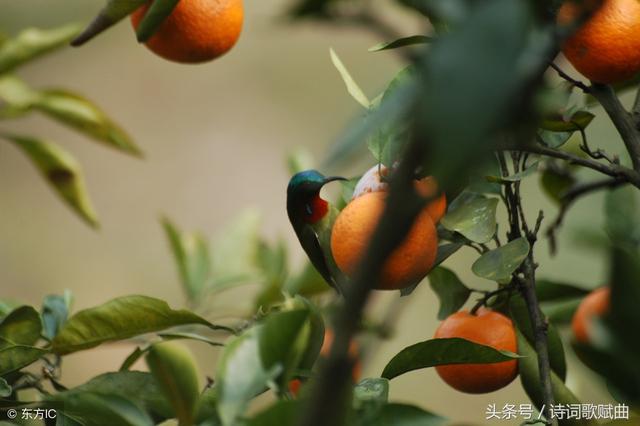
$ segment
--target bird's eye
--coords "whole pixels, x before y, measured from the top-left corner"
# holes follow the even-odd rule
[[[313,213],[311,206],[312,205],[306,204],[305,207],[305,209],[308,215],[312,215]]]

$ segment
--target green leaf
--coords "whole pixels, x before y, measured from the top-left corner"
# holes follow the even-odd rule
[[[330,49],[330,54],[331,60],[333,64],[338,71],[343,80],[350,95],[362,106],[366,109],[370,109],[371,103],[360,87],[357,84],[338,56],[333,49]]]
[[[438,266],[465,245],[462,243],[457,242],[453,243],[439,244],[436,259],[434,263],[434,268]],[[400,290],[401,296],[406,296],[411,294],[423,280],[421,280],[416,283]]]
[[[440,301],[440,307],[437,318],[443,320],[453,313],[457,312],[466,302],[471,292],[460,280],[454,272],[444,267],[437,267],[430,272],[428,276],[431,287],[438,297]]]
[[[510,281],[512,273],[518,268],[528,255],[530,249],[530,245],[526,238],[521,237],[484,254],[473,263],[472,268],[473,273],[479,277],[494,281],[501,283],[506,283]]]
[[[174,416],[171,406],[162,393],[155,379],[150,373],[137,371],[125,372],[114,372],[102,374],[77,387],[50,396],[47,400],[66,403],[67,400],[83,394],[112,395],[116,394],[143,408],[158,422]]]
[[[166,398],[173,406],[177,419],[181,425],[188,425],[193,424],[194,412],[200,394],[197,366],[192,354],[186,347],[173,342],[163,342],[151,346],[145,358],[150,371],[159,385]]]
[[[0,75],[0,100],[3,101],[0,111],[0,118],[14,118],[25,114],[30,111],[33,105],[38,99],[39,95],[38,91],[32,88],[18,78],[11,75]]]
[[[174,9],[177,5],[179,0],[155,0],[150,6],[138,27],[136,33],[138,42],[143,43],[149,40],[168,16],[172,13]]]
[[[395,403],[391,403],[382,406],[375,414],[375,416],[367,420],[366,426],[386,426],[390,425],[397,426],[442,426],[448,423],[446,419],[415,406],[411,405]],[[359,425],[365,426],[361,422]]]
[[[454,364],[481,363],[494,363],[512,360],[519,357],[518,355],[507,351],[498,350],[489,346],[478,344],[462,338],[441,338],[424,341],[405,348],[392,358],[386,366],[382,374],[383,378],[392,379],[410,371],[442,365]]]
[[[573,133],[574,132],[557,132],[546,130],[539,130],[538,135],[543,143],[547,146],[554,148],[559,148],[565,144],[569,140]]]
[[[519,330],[517,330],[518,344],[518,350],[522,357],[518,362],[519,374],[523,387],[527,394],[538,409],[542,409],[543,403],[542,390],[540,382],[537,353],[528,341]],[[571,404],[580,404],[580,402],[572,392],[567,388],[559,377],[552,370],[551,375],[552,390],[554,397],[555,403],[564,405]],[[588,426],[597,424],[597,422],[585,419],[572,420],[564,419],[559,421],[560,426]]]
[[[518,329],[533,347],[535,345],[534,340],[534,332],[532,327],[526,302],[519,294],[513,294],[509,299],[509,308],[510,316]],[[550,365],[555,374],[563,381],[565,380],[567,367],[566,362],[563,344],[556,327],[551,323],[549,326],[547,334],[547,341]]]
[[[84,29],[82,33],[72,40],[71,45],[76,47],[85,43],[94,37],[126,17],[147,1],[145,0],[108,0],[107,4],[99,13],[89,25]]]
[[[92,227],[97,227],[98,223],[95,211],[88,197],[83,176],[80,166],[72,156],[55,144],[24,136],[0,134],[0,136],[12,142],[26,154],[53,188],[74,211]]]
[[[281,301],[283,297],[282,289],[288,274],[287,263],[286,243],[281,239],[272,246],[261,240],[258,246],[258,266],[261,272],[262,289],[257,296],[255,306],[257,310],[261,308],[265,309],[270,306]]]
[[[89,100],[75,93],[60,89],[51,89],[39,92],[39,96],[34,103],[33,107],[61,123],[79,131],[107,146],[112,147],[124,152],[138,156],[142,155],[141,151],[134,143],[128,134],[108,117],[105,112]]]
[[[448,212],[443,218],[441,222],[446,229],[457,232],[474,242],[483,243],[487,242],[492,239],[496,231],[496,208],[499,200],[493,198],[489,198],[479,194],[464,192],[454,200],[449,207]]]
[[[277,368],[280,372],[280,385],[285,386],[292,377],[293,373],[298,367],[309,343],[311,329],[309,322],[310,313],[308,309],[298,309],[285,311],[269,315],[257,334],[259,342],[259,349],[262,366],[268,371]]]
[[[12,70],[23,64],[39,57],[65,45],[70,40],[78,33],[80,28],[75,25],[68,25],[49,30],[44,30],[33,28],[25,29],[14,38],[7,40],[0,45],[0,75]]]
[[[581,129],[585,129],[596,115],[586,111],[577,111],[569,117],[559,114],[547,117],[541,122],[540,126],[542,129],[557,132],[568,132],[577,131]]]
[[[246,426],[292,426],[297,419],[300,408],[300,402],[296,400],[280,400],[257,414],[247,422]]]
[[[234,338],[227,343],[219,363],[216,376],[218,391],[218,412],[224,426],[234,425],[236,420],[245,410],[247,403],[257,395],[265,390],[267,382],[275,376],[277,371],[267,372],[261,363],[259,341],[259,327],[255,327]]]
[[[544,314],[552,323],[560,325],[566,325],[570,324],[577,309],[583,298],[575,298],[566,300],[548,302],[541,304],[541,309]]]
[[[19,370],[33,363],[39,359],[44,355],[48,353],[48,351],[37,347],[25,345],[16,345],[10,344],[6,341],[0,338],[0,363],[0,375],[2,375]]]
[[[330,288],[324,279],[309,261],[305,261],[304,266],[300,272],[288,278],[283,287],[283,290],[290,295],[312,296],[327,292]]]
[[[210,278],[210,272],[211,268],[208,244],[205,238],[198,233],[182,233],[170,220],[165,218],[162,222],[165,233],[169,241],[172,252],[177,265],[181,282],[188,296],[189,300],[196,301]]]
[[[71,296],[68,291],[63,295],[49,295],[45,297],[43,301],[42,312],[43,334],[47,339],[52,340],[67,320],[70,308],[71,300]]]
[[[587,295],[591,291],[571,284],[548,280],[540,279],[536,281],[536,292],[539,302],[543,302],[575,298],[581,298]]]
[[[220,328],[193,313],[186,310],[172,310],[165,301],[145,296],[136,295],[117,298],[97,307],[86,309],[75,314],[69,319],[52,342],[52,350],[57,354],[62,355],[95,347],[106,342],[125,339],[142,334],[159,331],[179,325],[194,324],[204,325],[213,328]]]
[[[0,323],[0,348],[4,347],[11,344],[20,345],[34,345],[40,338],[42,327],[40,316],[36,310],[30,306],[22,306],[10,312]]]
[[[383,42],[376,45],[368,49],[370,52],[374,52],[386,50],[394,49],[402,47],[415,45],[426,44],[432,42],[433,38],[428,36],[420,35],[415,35],[413,36],[405,37],[389,42]]]
[[[230,281],[235,284],[259,280],[261,276],[258,261],[260,238],[259,234],[261,221],[260,213],[255,210],[246,210],[240,214],[230,223],[225,227],[224,232],[215,238],[212,245],[216,249],[212,250],[211,263],[211,287],[217,289],[227,286]]]
[[[540,183],[544,191],[551,199],[557,203],[562,203],[564,195],[577,181],[570,170],[556,167],[547,167],[540,176]]]
[[[9,384],[4,378],[0,377],[0,397],[5,398],[6,398],[10,397],[13,392],[12,388]]]
[[[88,392],[69,394],[64,400],[64,407],[59,411],[73,418],[80,418],[84,424],[90,424],[93,426],[152,426],[154,423],[147,413],[134,403],[117,394],[99,394]]]
[[[611,190],[607,192],[605,200],[605,229],[611,240],[615,243],[629,244],[633,246],[640,244],[640,204],[637,197],[637,189],[629,185]]]

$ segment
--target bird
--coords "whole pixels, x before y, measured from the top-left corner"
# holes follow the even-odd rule
[[[289,219],[301,245],[315,268],[330,286],[334,288],[337,292],[342,294],[341,284],[344,280],[344,276],[336,264],[331,253],[331,231],[339,210],[320,197],[320,192],[324,185],[332,181],[349,180],[343,177],[336,176],[326,177],[316,170],[304,170],[292,176],[287,187],[287,212]]]

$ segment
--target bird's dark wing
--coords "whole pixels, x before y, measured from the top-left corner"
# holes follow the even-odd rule
[[[313,229],[306,227],[298,236],[312,264],[330,286],[340,293],[340,290],[332,273],[319,240],[317,233]],[[307,242],[309,244],[304,244],[303,242]]]

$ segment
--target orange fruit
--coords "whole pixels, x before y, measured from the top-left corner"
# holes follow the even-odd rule
[[[366,171],[356,185],[352,196],[352,200],[361,196],[367,193],[375,192],[388,191],[388,184],[382,179],[388,176],[388,168],[383,165],[376,165]],[[426,207],[430,214],[434,223],[438,222],[446,212],[447,204],[446,195],[443,193],[436,199],[430,202]],[[415,187],[417,191],[421,196],[426,197],[436,196],[438,190],[438,186],[436,180],[430,176],[415,181]]]
[[[145,44],[152,51],[163,58],[180,63],[197,63],[204,62],[217,58],[231,49],[239,38],[243,22],[243,9],[242,0],[180,0],[175,8],[149,40]],[[152,3],[148,2],[139,8],[131,14],[131,22],[136,30]]]
[[[361,375],[361,364],[359,360],[359,351],[357,343],[355,341],[351,341],[349,349],[349,356],[354,360],[354,364],[352,372],[352,379],[354,383],[358,382]],[[323,343],[320,352],[320,357],[328,357],[334,337],[333,333],[329,328],[325,332]],[[297,396],[303,383],[303,381],[299,379],[293,379],[288,383],[289,390],[292,395]]]
[[[336,263],[345,274],[352,276],[369,246],[372,235],[376,228],[385,207],[387,192],[383,191],[364,194],[353,200],[340,212],[333,226],[331,238],[331,250]],[[402,242],[391,254],[382,267],[381,275],[375,288],[386,290],[402,289],[424,278],[432,268],[436,258],[438,242],[437,233],[435,226],[428,209],[424,209],[418,216],[412,227]]]
[[[632,77],[640,71],[640,2],[636,0],[604,0],[599,8],[595,10],[587,22],[565,41],[563,48],[564,55],[581,74],[593,81],[601,83],[614,83],[626,80]],[[582,6],[572,2],[565,2],[559,10],[557,20],[560,25],[569,25],[580,16]],[[598,2],[586,1],[586,7],[598,7]]]
[[[463,338],[479,344],[490,346],[499,350],[517,352],[517,341],[515,329],[511,320],[503,314],[480,307],[475,316],[466,311],[462,311],[452,314],[441,323],[435,333],[435,338]],[[517,375],[517,360],[488,364],[457,364],[436,366],[436,370],[440,377],[450,386],[462,392],[475,394],[491,392],[502,388],[512,382]]]
[[[600,316],[606,313],[609,307],[610,299],[610,289],[606,286],[593,291],[584,298],[579,305],[572,319],[572,330],[577,341],[581,343],[589,343],[589,329],[591,320],[595,317]]]

